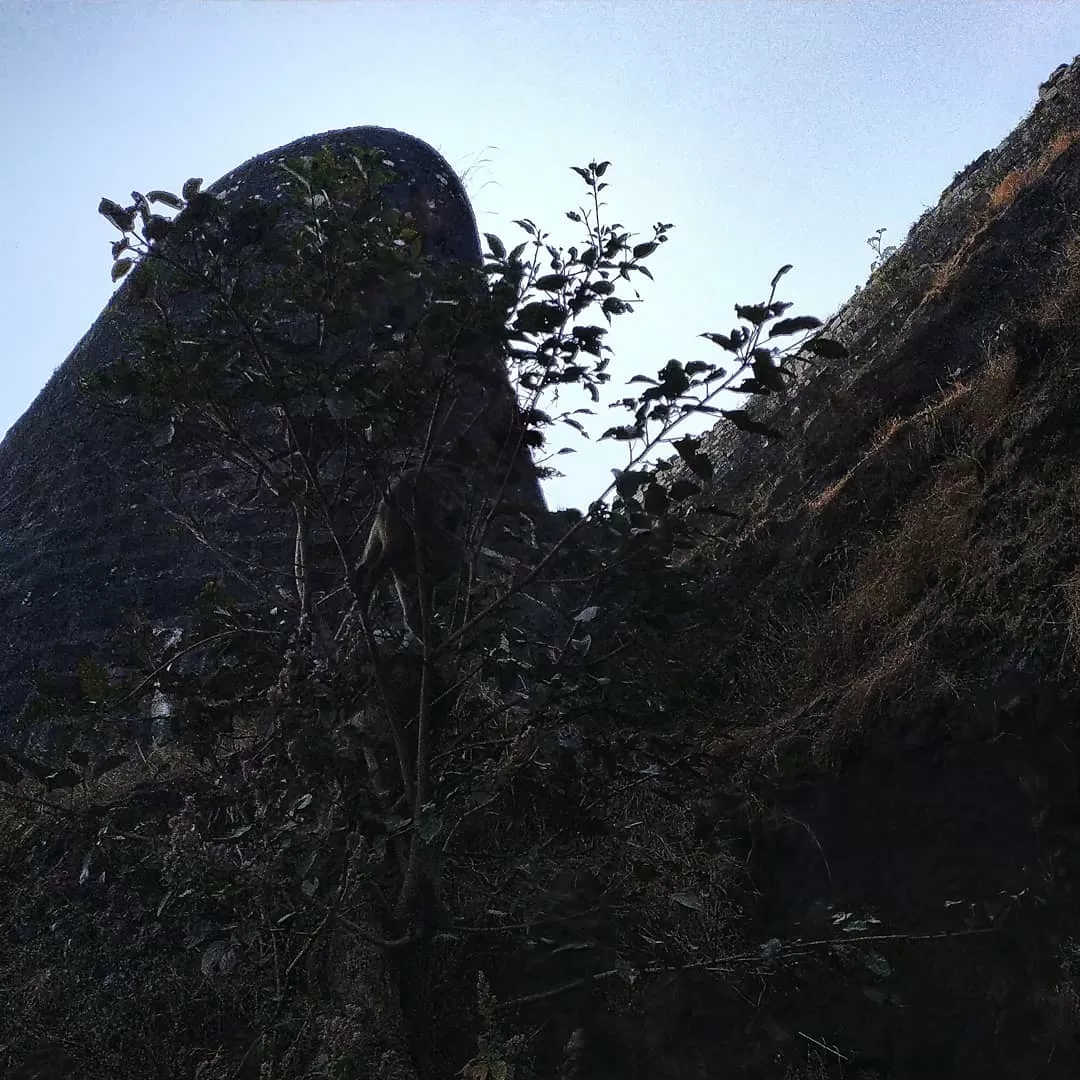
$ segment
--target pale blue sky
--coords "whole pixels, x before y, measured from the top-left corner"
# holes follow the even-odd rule
[[[617,380],[660,368],[669,357],[719,359],[698,333],[731,328],[733,303],[761,300],[777,267],[794,262],[782,294],[799,312],[827,316],[865,279],[872,256],[864,241],[880,225],[895,243],[962,167],[1001,140],[1032,107],[1040,81],[1080,50],[1080,4],[1041,2],[834,2],[691,0],[544,3],[539,0],[361,2],[0,0],[0,204],[4,209],[4,258],[0,268],[0,432],[7,431],[108,300],[111,227],[94,212],[102,194],[124,201],[131,189],[177,188],[191,174],[212,180],[253,155],[319,130],[362,124],[393,126],[427,140],[465,175],[481,229],[518,242],[511,218],[529,216],[569,243],[576,239],[562,212],[577,204],[581,183],[567,167],[610,158],[610,207],[617,220],[647,232],[656,220],[676,223],[670,241],[650,264],[656,279],[639,311],[616,322]],[[578,455],[560,459],[568,478],[547,488],[553,503],[582,505],[604,485],[619,453],[580,443]]]

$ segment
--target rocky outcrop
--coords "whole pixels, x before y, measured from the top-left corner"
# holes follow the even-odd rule
[[[2,741],[30,691],[36,669],[70,675],[83,655],[108,658],[111,638],[122,630],[131,612],[141,612],[154,626],[168,626],[178,613],[189,609],[203,578],[221,570],[214,555],[174,529],[165,511],[169,497],[143,467],[145,434],[121,419],[92,410],[80,389],[80,380],[122,355],[135,310],[136,269],[0,446],[0,734]],[[474,217],[462,185],[442,157],[419,139],[380,127],[357,127],[305,138],[255,158],[227,174],[209,189],[229,203],[281,200],[285,176],[279,166],[287,159],[311,155],[325,145],[338,156],[360,148],[382,150],[396,177],[385,191],[392,205],[412,215],[426,253],[443,262],[480,265],[480,250]],[[211,516],[223,539],[243,557],[261,565],[288,565],[288,542],[284,527],[268,522],[264,509],[238,509],[221,498],[222,473],[210,462],[185,494],[192,508]],[[465,431],[480,458],[488,457],[492,426],[506,425],[517,407],[500,357],[484,357],[487,371],[456,394],[451,411],[442,418],[448,439]],[[518,448],[512,494],[524,506],[544,506],[528,451]]]

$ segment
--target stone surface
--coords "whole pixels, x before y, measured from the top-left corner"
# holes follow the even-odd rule
[[[78,381],[114,359],[124,348],[123,334],[133,317],[131,281],[126,282],[0,446],[0,742],[7,736],[40,668],[72,675],[80,656],[107,654],[108,640],[136,609],[160,626],[189,608],[204,577],[220,572],[220,562],[185,535],[177,535],[162,507],[165,494],[148,480],[139,462],[145,454],[144,437],[123,422],[90,409]],[[388,128],[358,127],[303,138],[240,165],[209,188],[229,200],[280,198],[284,185],[279,163],[328,147],[338,154],[358,148],[383,149],[397,176],[386,191],[395,207],[413,212],[426,252],[446,261],[480,264],[480,249],[473,213],[460,181],[440,155],[422,141]],[[195,498],[246,556],[287,563],[285,530],[268,528],[262,510],[234,511],[216,498],[221,480],[210,467],[198,477]],[[465,412],[511,416],[516,403],[499,359],[496,375],[465,395]],[[527,450],[516,461],[519,501],[542,508],[543,500]]]

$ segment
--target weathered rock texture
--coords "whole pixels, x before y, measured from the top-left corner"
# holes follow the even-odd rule
[[[1076,897],[1080,882],[1080,533],[1080,228],[1080,61],[1047,82],[1031,114],[1000,144],[959,173],[898,249],[830,323],[850,350],[849,360],[808,371],[788,400],[762,400],[755,415],[789,434],[764,446],[723,424],[707,438],[719,475],[707,501],[736,511],[740,518],[711,527],[700,565],[715,582],[719,615],[705,667],[729,682],[712,746],[717,791],[748,790],[772,810],[751,823],[748,863],[761,896],[758,931],[784,941],[829,939],[832,912],[875,916],[898,943],[877,942],[861,954],[824,952],[777,971],[748,1024],[774,1033],[726,1058],[731,1075],[782,1075],[763,1063],[777,1050],[792,1070],[816,1054],[794,1032],[838,1050],[817,1059],[845,1076],[1072,1077],[1080,1065],[1080,975]],[[690,1022],[665,1034],[671,1045],[684,1045],[692,1036]]]
[[[35,668],[70,675],[81,656],[107,657],[109,639],[124,623],[125,613],[139,610],[160,626],[190,607],[202,579],[221,568],[214,556],[174,530],[162,508],[169,500],[141,466],[145,435],[128,424],[91,410],[79,388],[79,380],[122,355],[133,318],[132,281],[127,281],[0,446],[0,740],[4,737],[31,687]],[[386,191],[393,206],[413,214],[426,252],[439,260],[480,265],[480,251],[474,217],[461,183],[439,153],[416,138],[384,128],[358,127],[305,138],[257,157],[227,174],[209,189],[234,205],[248,199],[280,200],[285,178],[278,164],[328,147],[338,156],[361,147],[383,150],[397,177]],[[188,494],[191,506],[213,518],[224,539],[245,556],[285,567],[288,541],[282,526],[268,528],[263,512],[232,510],[218,495],[223,476],[210,462]],[[455,396],[454,415],[444,418],[449,436],[469,426],[480,458],[490,459],[491,425],[471,423],[480,413],[504,425],[516,405],[500,359],[489,358],[490,376]],[[515,463],[517,501],[540,508],[544,504],[527,451],[521,450]]]

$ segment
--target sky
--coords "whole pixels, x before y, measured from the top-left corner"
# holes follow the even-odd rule
[[[697,335],[732,328],[734,304],[761,301],[781,264],[795,264],[780,290],[795,314],[829,315],[866,279],[873,256],[865,240],[883,226],[885,242],[898,242],[962,167],[1006,136],[1034,105],[1039,83],[1080,50],[1080,3],[1015,0],[877,2],[873,0],[620,0],[500,0],[283,0],[0,0],[0,205],[5,208],[0,273],[0,435],[18,418],[97,316],[111,294],[109,245],[116,233],[95,211],[102,195],[124,202],[132,189],[177,189],[189,175],[213,180],[254,155],[316,132],[367,123],[397,128],[432,143],[465,178],[481,230],[520,243],[513,218],[530,217],[565,245],[579,239],[564,212],[578,206],[583,186],[569,167],[607,159],[609,216],[646,238],[657,220],[674,224],[669,241],[649,262],[656,283],[644,282],[642,306],[613,325],[613,398],[633,373],[654,374],[669,359],[719,361],[718,349]],[[552,506],[584,506],[603,489],[626,452],[609,443],[583,442],[567,433],[550,439],[578,450],[557,462],[566,476],[545,486]],[[626,417],[605,410],[596,422],[602,429]]]

